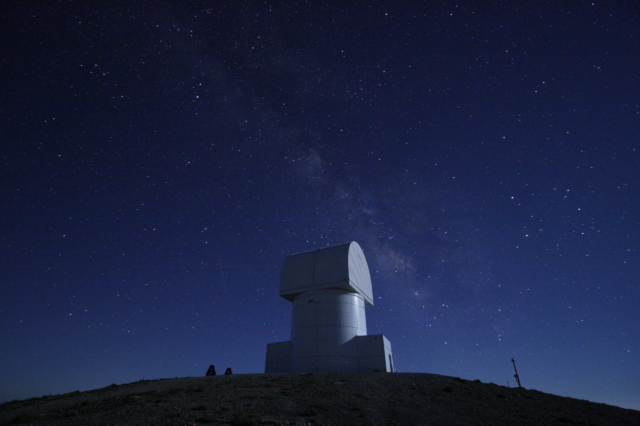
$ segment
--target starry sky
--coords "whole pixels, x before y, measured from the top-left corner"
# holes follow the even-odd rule
[[[192,1],[130,2],[2,1],[0,17],[0,401],[96,388],[146,379],[203,375],[210,364],[239,373],[263,373],[267,343],[290,340],[291,303],[278,296],[280,268],[288,254],[356,240],[363,247],[371,271],[375,305],[367,309],[369,334],[384,334],[391,341],[397,371],[434,373],[515,386],[511,358],[515,358],[523,387],[640,410],[640,6],[628,1],[429,2],[420,1],[310,2]]]

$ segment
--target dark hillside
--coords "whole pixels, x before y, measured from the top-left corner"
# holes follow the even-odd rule
[[[96,390],[10,402],[0,405],[0,425],[189,425],[208,424],[231,425],[444,425],[640,425],[640,412],[602,404],[547,394],[538,391],[512,388],[431,374],[409,373],[310,373],[306,374],[255,374],[143,381],[122,385],[113,385]]]

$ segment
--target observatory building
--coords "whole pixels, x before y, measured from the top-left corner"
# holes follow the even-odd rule
[[[281,273],[279,295],[293,303],[291,341],[267,344],[265,373],[315,372],[371,371],[393,372],[391,344],[383,335],[367,335],[365,307],[373,305],[371,278],[364,254],[357,242],[344,244],[291,255],[286,258]]]

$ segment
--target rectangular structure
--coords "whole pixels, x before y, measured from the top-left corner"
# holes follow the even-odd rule
[[[267,343],[267,351],[265,369],[265,373],[291,373],[292,357],[292,343],[288,340],[287,342]]]

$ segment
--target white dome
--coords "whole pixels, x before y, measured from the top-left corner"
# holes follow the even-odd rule
[[[361,248],[356,241],[339,245],[291,255],[286,258],[282,269],[279,294],[284,298],[291,301],[300,294],[305,292],[332,288],[341,289],[357,293],[363,297],[366,306],[373,306],[372,285],[368,265]]]

